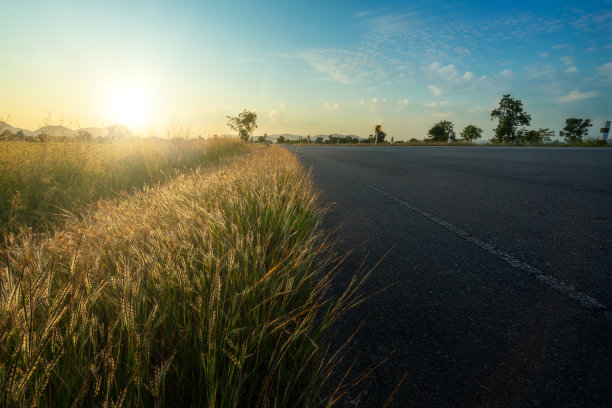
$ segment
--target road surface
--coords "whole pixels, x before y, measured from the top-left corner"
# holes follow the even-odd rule
[[[289,148],[311,171],[325,201],[331,206],[325,223],[330,229],[339,226],[340,251],[352,250],[340,276],[340,283],[348,281],[367,255],[366,266],[371,266],[391,250],[363,289],[365,295],[391,284],[395,285],[351,312],[339,325],[340,336],[347,336],[364,319],[352,357],[359,355],[356,371],[364,371],[389,357],[389,361],[369,376],[366,386],[353,391],[344,404],[365,407],[380,407],[405,375],[391,406],[433,406],[600,407],[612,405],[612,149],[473,147],[374,147],[294,146]]]

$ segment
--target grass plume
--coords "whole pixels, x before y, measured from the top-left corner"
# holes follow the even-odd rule
[[[182,174],[163,184],[148,187],[112,201],[101,201],[81,217],[69,217],[64,226],[40,237],[26,231],[6,236],[0,264],[0,405],[8,407],[37,406],[198,406],[223,407],[322,406],[331,405],[344,390],[338,388],[335,395],[321,395],[322,386],[335,366],[338,355],[326,356],[324,332],[354,301],[361,279],[355,279],[338,301],[330,302],[325,296],[334,273],[328,238],[319,227],[323,213],[311,180],[295,157],[279,147],[253,149],[253,154],[234,158],[230,163]]]

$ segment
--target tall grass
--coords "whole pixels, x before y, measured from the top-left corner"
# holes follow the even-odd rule
[[[16,141],[0,141],[0,224],[13,233],[21,226],[31,227],[42,232],[62,218],[63,211],[75,211],[90,203],[102,198],[114,196],[120,192],[167,180],[178,172],[213,162],[218,162],[220,156],[244,152],[245,144],[230,140],[209,142],[198,140],[133,140],[108,143],[60,142],[31,143]]]
[[[79,219],[71,217],[63,228],[37,239],[27,231],[8,237],[0,262],[0,406],[152,406],[269,407],[332,405],[341,389],[330,395],[321,395],[322,386],[333,369],[338,355],[326,356],[324,333],[331,323],[358,300],[355,293],[361,281],[356,278],[337,301],[328,304],[324,296],[331,283],[329,242],[318,226],[323,213],[309,177],[295,158],[281,148],[261,148],[213,171],[200,169],[115,201],[101,201],[97,208]]]

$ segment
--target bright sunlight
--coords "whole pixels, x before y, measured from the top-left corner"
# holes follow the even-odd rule
[[[120,123],[133,128],[142,126],[148,124],[153,118],[153,101],[150,90],[137,85],[124,85],[109,89],[107,103],[107,108],[109,119],[115,123]]]

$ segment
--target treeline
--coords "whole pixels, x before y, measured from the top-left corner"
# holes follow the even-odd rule
[[[296,140],[288,139],[283,136],[281,136],[277,139],[277,143],[282,144],[298,144],[303,143],[326,144],[349,144],[368,143],[368,140],[362,140],[358,137],[346,136],[332,135],[326,136],[328,137],[318,136],[315,138],[311,138],[310,136],[304,137],[300,137]],[[260,140],[263,137],[259,137]]]
[[[495,144],[558,144],[558,140],[553,140],[556,132],[547,128],[529,129],[524,126],[530,126],[531,116],[524,110],[522,101],[513,99],[510,94],[506,94],[501,99],[498,107],[491,112],[491,120],[497,120],[498,124],[494,131],[495,135],[488,142]],[[568,118],[565,122],[565,127],[557,133],[568,145],[597,144],[606,143],[601,141],[587,141],[586,137],[592,124],[590,119]],[[455,134],[453,122],[447,120],[443,120],[435,124],[428,132],[425,142],[452,142]],[[482,129],[471,123],[460,132],[461,141],[472,142],[482,137]]]

